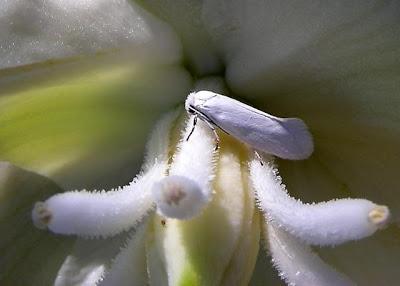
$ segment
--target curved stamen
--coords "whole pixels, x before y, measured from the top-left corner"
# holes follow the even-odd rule
[[[259,159],[254,158],[250,164],[250,170],[252,182],[257,194],[258,201],[261,208],[266,214],[268,219],[277,226],[281,227],[293,235],[310,244],[317,245],[334,245],[343,243],[352,240],[357,240],[372,235],[376,231],[386,225],[389,220],[390,214],[389,209],[385,206],[379,206],[368,200],[364,199],[347,199],[333,200],[316,204],[304,204],[300,201],[289,196],[271,160],[260,166]]]
[[[77,235],[87,237],[95,237],[99,236],[106,237],[111,236],[135,226],[154,206],[154,202],[151,193],[151,188],[156,181],[165,176],[168,162],[168,151],[170,130],[177,115],[176,112],[165,116],[157,125],[151,137],[147,147],[148,153],[143,169],[145,173],[137,177],[127,186],[106,192],[104,191],[99,192],[77,191],[70,192],[54,195],[44,202],[37,202],[32,212],[32,218],[34,222],[38,227],[42,228],[46,227],[53,232],[63,234]]]

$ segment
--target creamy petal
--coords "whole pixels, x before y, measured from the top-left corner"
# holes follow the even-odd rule
[[[246,208],[246,215],[244,218],[243,228],[239,240],[237,248],[225,272],[221,285],[248,285],[254,270],[259,250],[261,227],[260,213],[250,206],[255,206],[254,199],[250,193],[248,204],[249,208]],[[249,216],[253,215],[253,217]]]
[[[177,38],[168,26],[150,15],[129,1],[125,0],[110,1],[106,0],[63,1],[59,0],[42,1],[34,0],[16,0],[14,1],[1,1],[0,6],[0,32],[2,36],[0,40],[0,68],[22,65],[53,59],[85,54],[91,54],[107,50],[126,48],[150,43],[155,46],[158,52],[176,59],[181,54]]]

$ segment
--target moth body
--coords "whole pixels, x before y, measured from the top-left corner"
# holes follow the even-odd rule
[[[284,159],[299,160],[308,158],[312,153],[314,148],[312,136],[309,132],[307,126],[301,119],[295,118],[282,118],[276,117],[245,104],[241,102],[225,96],[208,91],[201,91],[189,94],[185,103],[185,107],[188,113],[195,115],[200,119],[209,123],[219,128],[239,140],[260,151],[271,154]]]

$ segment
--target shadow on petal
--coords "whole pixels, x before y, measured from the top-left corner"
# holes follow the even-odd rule
[[[31,212],[35,201],[44,199],[52,194],[64,191],[60,187],[50,180],[34,173],[24,170],[5,162],[0,162],[0,231],[1,235],[0,244],[0,252],[2,253],[0,259],[0,285],[13,285],[17,286],[21,285],[51,285],[56,277],[57,272],[63,261],[70,251],[74,239],[54,235],[35,228],[31,219]]]

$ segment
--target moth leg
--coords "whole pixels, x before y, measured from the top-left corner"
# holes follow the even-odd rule
[[[215,149],[215,151],[219,149],[219,144],[220,140],[215,128],[208,120],[204,120],[205,123],[209,126],[213,133],[215,138],[215,143],[216,145],[214,151]]]
[[[262,158],[259,153],[255,150],[254,151],[255,155],[259,161],[262,167],[264,164],[262,160]]]
[[[195,128],[195,127],[197,123],[197,115],[194,115],[193,124],[192,128],[189,134],[186,139],[187,142],[193,133]]]

